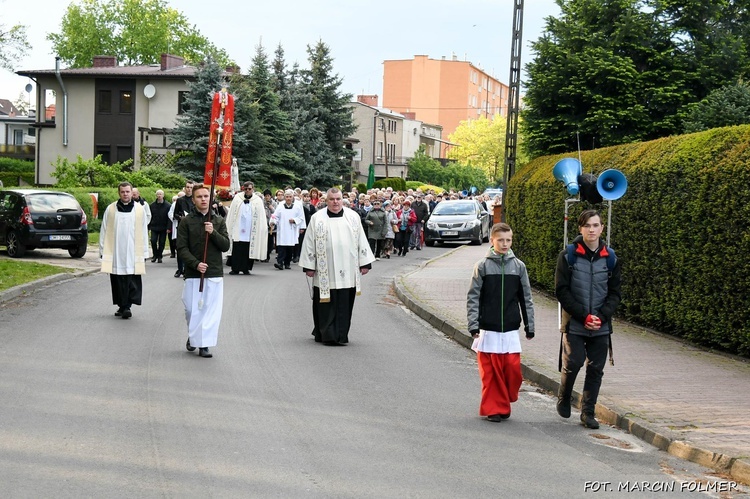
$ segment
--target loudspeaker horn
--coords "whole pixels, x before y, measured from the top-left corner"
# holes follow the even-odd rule
[[[555,179],[564,183],[569,195],[577,195],[579,191],[578,177],[582,172],[582,167],[580,162],[574,158],[563,158],[554,165],[553,170],[553,175]]]
[[[618,170],[614,169],[608,169],[600,174],[597,181],[597,190],[601,195],[604,200],[616,200],[622,197],[627,190],[627,180],[624,174]]]

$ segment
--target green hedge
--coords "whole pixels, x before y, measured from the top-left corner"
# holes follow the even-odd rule
[[[618,169],[627,176],[628,189],[625,195],[612,203],[611,242],[623,264],[623,300],[618,312],[624,318],[703,345],[746,356],[750,355],[750,217],[750,125],[714,129],[699,133],[582,152],[583,171],[598,173],[610,168]],[[576,153],[538,158],[521,168],[510,181],[506,203],[507,218],[514,230],[514,250],[527,265],[531,279],[544,290],[553,291],[555,260],[563,245],[564,186],[552,177],[552,168],[562,157],[576,157]],[[570,211],[569,240],[577,234],[575,220],[587,203],[574,203]],[[599,207],[607,223],[606,203]]]
[[[384,178],[377,181],[373,184],[373,187],[383,189],[383,188],[392,187],[393,190],[400,191],[406,190],[406,184],[405,180],[399,177],[387,177],[389,178]]]
[[[28,184],[34,184],[35,179],[34,162],[26,160],[4,157],[0,157],[0,180],[5,187],[14,187],[19,186],[19,177]]]

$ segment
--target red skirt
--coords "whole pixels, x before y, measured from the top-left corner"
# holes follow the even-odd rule
[[[480,416],[487,416],[499,414],[510,415],[511,411],[511,403],[518,400],[518,395],[523,379],[521,372],[520,353],[512,353],[502,354],[477,352],[480,378],[482,383],[482,392],[479,412]]]

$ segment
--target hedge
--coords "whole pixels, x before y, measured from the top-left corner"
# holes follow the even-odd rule
[[[750,219],[750,126],[744,125],[583,152],[582,159],[584,172],[600,173],[605,169],[616,168],[626,175],[629,188],[622,198],[612,202],[611,243],[623,265],[622,303],[617,314],[628,320],[713,348],[750,356]],[[510,181],[506,201],[507,220],[514,229],[514,251],[527,265],[532,282],[546,291],[554,292],[554,272],[556,257],[563,247],[564,186],[552,177],[553,166],[564,157],[578,157],[574,154],[537,158],[520,169]],[[580,202],[572,205],[569,215],[569,241],[578,234],[575,219],[588,203]],[[598,207],[607,223],[607,211],[605,203]]]

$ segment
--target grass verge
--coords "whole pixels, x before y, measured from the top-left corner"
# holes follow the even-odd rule
[[[34,281],[38,279],[61,273],[71,273],[76,271],[74,269],[44,264],[25,261],[12,260],[0,260],[0,292],[22,284]]]

